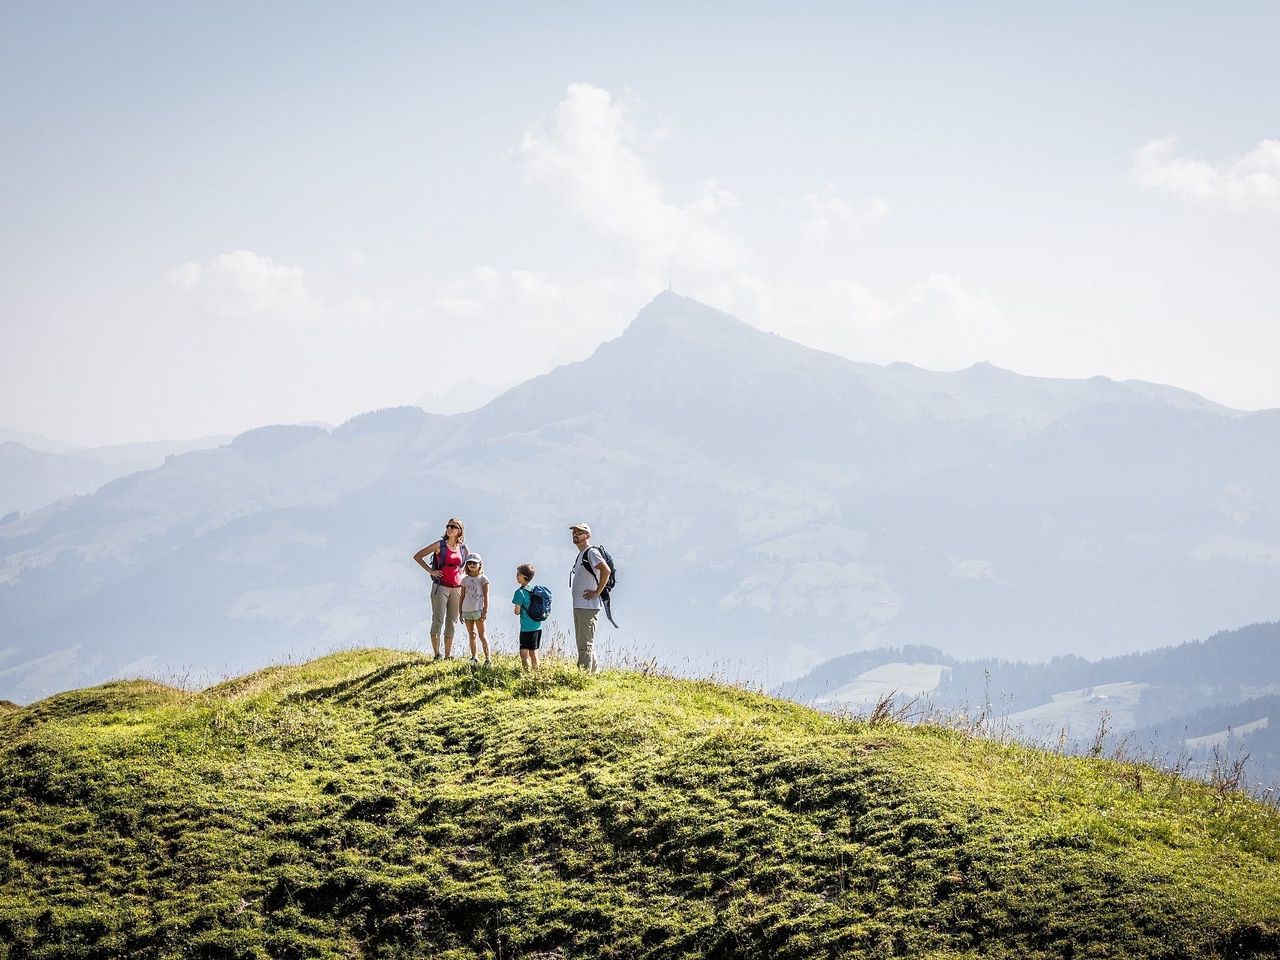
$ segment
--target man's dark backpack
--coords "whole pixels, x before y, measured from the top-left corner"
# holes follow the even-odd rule
[[[597,582],[597,585],[599,581],[598,575],[589,560],[591,550],[598,550],[610,570],[609,580],[601,592],[602,604],[609,622],[617,629],[617,625],[611,613],[611,592],[616,584],[616,576],[617,570],[615,562],[607,550],[602,546],[593,544],[583,553],[582,564]]]
[[[530,619],[541,622],[547,620],[551,612],[552,600],[551,592],[544,586],[538,585],[529,589],[530,598],[525,610]]]

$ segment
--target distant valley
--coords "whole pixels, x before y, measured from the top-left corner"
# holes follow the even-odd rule
[[[1250,756],[1248,771],[1265,785],[1280,785],[1280,623],[1257,624],[1175,646],[1091,661],[1075,656],[1057,657],[1044,664],[989,659],[960,661],[935,648],[915,647],[870,650],[838,657],[777,689],[781,695],[828,710],[863,710],[892,694],[899,705],[914,700],[919,707],[990,717],[990,725],[1039,743],[1053,743],[1061,737],[1077,745],[1090,743],[1103,728],[1109,750],[1124,740],[1129,751],[1140,751],[1169,764],[1179,761],[1201,767],[1218,757]]]

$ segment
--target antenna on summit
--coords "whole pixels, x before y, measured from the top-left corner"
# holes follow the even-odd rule
[[[673,288],[673,281],[672,277],[673,271],[669,267],[668,276],[668,284],[666,288],[668,292],[672,292]]]

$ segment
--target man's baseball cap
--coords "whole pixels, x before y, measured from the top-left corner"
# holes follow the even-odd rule
[[[589,536],[591,535],[591,529],[589,525],[585,523],[574,523],[569,526],[570,531],[580,531]]]

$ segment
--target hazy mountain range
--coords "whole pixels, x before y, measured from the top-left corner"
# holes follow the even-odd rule
[[[441,414],[453,414],[472,411],[489,402],[511,387],[512,383],[498,385],[485,382],[472,378],[467,378],[446,389],[433,389],[419,398],[415,404],[430,413]]]
[[[17,518],[11,514],[32,511],[64,498],[92,492],[111,480],[127,474],[160,466],[167,457],[223,444],[231,437],[212,436],[189,440],[171,440],[92,447],[79,447],[37,435],[0,428],[0,517],[11,521]]]
[[[953,374],[852,362],[766,334],[693,301],[664,292],[625,331],[586,359],[514,387],[478,410],[445,417],[406,407],[367,414],[334,429],[264,426],[220,447],[171,457],[162,464],[0,527],[0,696],[21,700],[122,672],[237,671],[336,644],[423,642],[427,581],[409,557],[457,514],[501,594],[518,562],[534,561],[564,611],[570,521],[588,520],[619,563],[618,630],[605,638],[673,666],[777,682],[840,653],[876,646],[929,643],[954,657],[1044,658],[1068,652],[1088,656],[1153,647],[1280,614],[1280,411],[1240,413],[1172,388],[1136,382],[1031,379],[983,364]],[[499,604],[492,629],[509,628]]]
[[[1211,763],[1216,748],[1220,757],[1249,754],[1251,775],[1266,784],[1280,784],[1280,623],[1260,623],[1174,646],[1091,660],[1068,654],[1039,664],[995,659],[959,660],[934,647],[881,648],[842,655],[777,688],[778,694],[822,708],[862,710],[891,694],[901,706],[910,701],[946,712],[962,711],[971,718],[985,713],[992,726],[1041,742],[1056,742],[1060,736],[1076,744],[1090,743],[1102,728],[1110,731],[1108,746],[1124,738],[1130,748],[1172,763],[1180,757],[1193,766]]]

